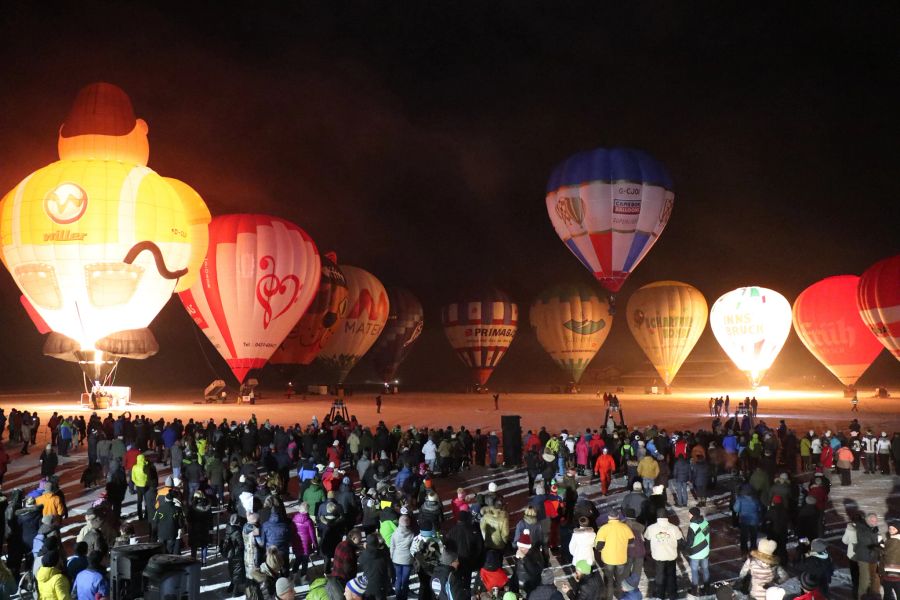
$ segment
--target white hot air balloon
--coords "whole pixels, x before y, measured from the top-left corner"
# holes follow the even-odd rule
[[[757,387],[781,350],[790,332],[792,323],[792,311],[790,303],[778,292],[760,286],[749,286],[736,289],[721,296],[714,304],[710,312],[710,324],[717,341],[736,366],[747,375],[753,388]]]

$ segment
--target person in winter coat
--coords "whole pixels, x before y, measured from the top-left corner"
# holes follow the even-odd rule
[[[41,476],[47,478],[54,475],[59,461],[57,453],[54,450],[51,444],[47,444],[39,459],[41,464]]]
[[[368,581],[365,597],[377,600],[384,600],[392,593],[390,577],[390,558],[387,550],[379,534],[375,533],[367,535],[365,548],[359,556],[359,566]]]
[[[588,464],[589,450],[589,446],[584,435],[583,434],[575,445],[575,451],[577,470],[580,476],[585,474]]]
[[[741,489],[739,494],[735,500],[732,510],[737,516],[740,529],[740,543],[741,551],[745,553],[749,550],[755,549],[758,532],[761,521],[761,517],[762,507],[759,501],[755,496],[752,488],[746,483]]]
[[[800,508],[794,521],[794,528],[798,538],[812,540],[823,537],[824,533],[824,513],[817,506],[816,499],[811,496],[807,496],[802,507]]]
[[[41,600],[71,600],[69,580],[58,566],[60,560],[60,556],[58,551],[54,550],[44,554],[41,560],[41,566],[38,571],[36,577],[38,592],[38,597]]]
[[[800,564],[800,569],[802,573],[808,574],[816,580],[819,588],[826,598],[828,595],[831,581],[834,571],[834,565],[828,553],[826,545],[824,541],[820,539],[814,539],[811,543],[811,549],[802,560]]]
[[[601,597],[604,588],[604,584],[600,572],[594,569],[593,565],[586,561],[582,560],[574,563],[575,569],[575,585],[572,591],[573,600],[595,600]]]
[[[571,563],[576,564],[580,561],[584,561],[591,569],[595,563],[594,552],[594,541],[596,534],[588,517],[582,516],[579,520],[579,527],[573,531],[569,544],[569,553],[572,557]]]
[[[327,495],[325,490],[321,483],[320,478],[317,476],[312,479],[310,484],[302,494],[301,501],[306,503],[309,508],[309,515],[314,516],[318,514],[318,508],[320,504],[326,501]]]
[[[621,509],[625,514],[629,510],[634,511],[636,518],[645,524],[648,522],[647,516],[649,512],[650,503],[646,496],[642,492],[642,486],[640,482],[634,482],[632,486],[632,491],[628,493],[622,498],[621,505]]]
[[[426,494],[426,499],[420,508],[420,513],[423,517],[427,518],[438,527],[443,521],[443,506],[438,496],[437,492],[433,490],[429,490]]]
[[[669,521],[664,508],[658,512],[656,522],[648,526],[644,533],[644,539],[650,542],[651,555],[656,565],[656,597],[671,600],[675,600],[677,592],[676,571],[676,561],[678,557],[678,547],[683,535],[680,529]]]
[[[503,551],[508,548],[510,538],[508,513],[502,507],[494,506],[486,506],[482,508],[482,517],[480,526],[486,549],[491,549]]]
[[[473,522],[473,518],[470,512],[460,513],[458,521],[448,532],[444,544],[459,556],[459,563],[457,570],[461,577],[471,577],[472,573],[481,567],[485,551],[485,543],[479,525]],[[423,525],[420,536],[426,532]]]
[[[609,452],[609,448],[603,447],[600,454],[597,459],[594,466],[594,472],[599,476],[601,484],[601,490],[604,496],[608,495],[609,486],[611,482],[612,476],[616,469],[615,460]]]
[[[684,457],[680,457],[675,460],[672,470],[672,477],[676,507],[686,507],[688,502],[688,484],[691,480],[692,472],[690,462]]]
[[[527,595],[527,600],[550,600],[561,599],[562,597],[555,584],[555,577],[552,568],[546,568],[541,574],[541,583]]]
[[[259,568],[262,558],[262,549],[258,543],[258,539],[261,534],[258,524],[259,518],[258,513],[252,512],[247,514],[247,521],[243,526],[242,531],[242,535],[244,547],[244,563],[247,580],[253,579]]]
[[[880,536],[878,532],[878,516],[870,512],[864,519],[860,514],[855,521],[856,529],[856,541],[854,545],[854,558],[859,566],[859,573],[858,596],[862,597],[868,593],[879,594],[877,574],[876,568],[880,558]]]
[[[148,487],[148,464],[144,454],[138,454],[135,460],[135,463],[130,473],[131,477],[131,481],[134,487],[134,491],[137,497],[137,510],[138,520],[144,520],[145,515],[144,507],[145,493]],[[152,507],[148,506],[146,511],[149,513]]]
[[[171,554],[178,554],[180,550],[181,536],[184,526],[184,516],[180,501],[177,497],[177,493],[172,489],[161,500],[155,516],[157,540],[163,543],[165,552]]]
[[[76,542],[85,542],[88,547],[88,553],[97,551],[104,555],[108,552],[110,539],[115,535],[115,531],[106,521],[103,517],[105,512],[101,507],[88,509],[85,514],[85,524],[76,536]]]
[[[503,567],[503,557],[501,553],[496,551],[489,551],[486,555],[484,566],[480,570],[474,586],[476,593],[476,597],[482,597],[497,598],[503,595],[505,591],[510,585],[509,578]]]
[[[609,514],[607,523],[600,527],[595,538],[595,545],[600,548],[600,555],[603,565],[603,569],[606,583],[605,600],[611,600],[614,594],[620,591],[627,567],[629,542],[634,539],[634,534],[631,529],[623,520],[620,511],[614,509]]]
[[[710,467],[704,457],[699,457],[691,464],[691,482],[694,492],[698,499],[698,505],[702,507],[706,506],[708,491],[710,480]]]
[[[782,564],[787,564],[787,552],[786,548],[789,525],[789,517],[781,496],[773,496],[771,505],[764,515],[761,528],[768,539],[775,541],[778,546],[777,554]]]
[[[88,567],[80,572],[74,579],[71,591],[71,596],[73,600],[92,600],[109,597],[110,594],[108,582],[104,567],[102,565],[104,554],[95,551],[88,554]]]
[[[541,575],[546,563],[543,556],[537,548],[533,546],[529,531],[525,530],[520,537],[516,545],[516,553],[514,557],[515,564],[513,581],[514,587],[519,593],[526,596],[541,583]]]
[[[531,541],[530,543],[543,553],[547,545],[545,535],[541,523],[538,519],[538,510],[533,506],[529,505],[524,510],[523,517],[517,524],[513,535],[512,542],[514,546],[518,543],[520,537],[525,530],[529,531]]]
[[[394,590],[397,600],[406,600],[409,592],[409,581],[413,565],[411,546],[415,536],[410,527],[410,519],[408,515],[402,515],[399,520],[399,525],[392,535],[389,547],[390,557],[394,567],[395,577],[395,586]]]
[[[35,500],[35,504],[42,507],[44,516],[51,515],[61,520],[65,514],[65,508],[57,492],[58,488],[56,484],[51,481],[43,493]]]
[[[290,552],[291,531],[292,529],[291,525],[284,514],[282,509],[272,508],[269,518],[263,525],[261,529],[261,534],[257,542],[261,547],[266,549],[270,546],[276,547],[281,555],[281,559],[285,564],[289,560]]]
[[[885,592],[884,598],[892,600],[896,600],[900,599],[900,524],[891,521],[888,525],[888,536],[884,544],[884,548],[881,557],[879,571],[881,578],[881,582]],[[825,586],[822,591],[827,595],[827,586]]]
[[[201,556],[201,565],[205,565],[213,520],[210,504],[204,493],[199,490],[194,493],[194,499],[187,512],[188,538],[191,549],[191,558],[196,559],[198,548]]]
[[[291,564],[291,571],[296,573],[299,569],[302,577],[306,575],[308,567],[310,555],[317,550],[318,546],[317,542],[315,529],[308,513],[309,508],[306,503],[301,503],[298,512],[294,514],[292,521],[291,544],[294,554],[294,558]]]
[[[639,460],[637,467],[637,472],[642,481],[644,494],[649,496],[655,483],[656,478],[659,474],[659,465],[656,459],[652,456],[648,454]]]
[[[756,600],[766,600],[766,588],[773,584],[780,584],[788,579],[788,574],[782,567],[778,558],[775,554],[778,548],[774,541],[764,538],[759,540],[757,549],[752,551],[742,567],[739,576],[742,578],[750,574],[750,597]]]
[[[709,559],[711,542],[710,525],[698,507],[692,507],[689,511],[691,516],[686,537],[685,550],[691,569],[691,582],[693,587],[692,594],[696,597],[700,597],[702,593],[707,595],[710,591]]]
[[[230,580],[227,590],[230,595],[238,595],[244,592],[244,584],[247,574],[245,566],[245,552],[241,518],[236,514],[231,514],[224,538],[221,543],[220,552],[226,557],[228,565],[228,573]]]

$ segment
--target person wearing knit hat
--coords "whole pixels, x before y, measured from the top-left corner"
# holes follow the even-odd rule
[[[365,594],[367,590],[368,584],[367,577],[363,574],[361,574],[350,580],[346,585],[345,592],[349,593],[344,596],[350,600],[357,600],[362,598]]]
[[[758,541],[757,549],[752,551],[742,566],[739,577],[743,578],[750,573],[750,597],[756,600],[766,600],[766,589],[772,585],[780,584],[788,579],[788,574],[780,564],[780,559],[776,556],[777,544],[774,540],[763,538]]]
[[[523,553],[527,553],[532,546],[532,539],[530,534],[530,530],[525,529],[519,537],[517,544],[517,548],[523,550]]]
[[[277,600],[294,600],[295,594],[294,586],[288,578],[281,577],[276,581],[275,588],[275,593]]]

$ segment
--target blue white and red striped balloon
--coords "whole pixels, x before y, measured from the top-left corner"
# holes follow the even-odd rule
[[[674,202],[673,186],[665,167],[650,155],[640,150],[621,148],[605,149],[601,148],[571,156],[555,168],[548,183],[546,199],[547,210],[556,232],[569,249],[606,289],[614,293],[619,290],[628,276],[652,248],[668,222]]]

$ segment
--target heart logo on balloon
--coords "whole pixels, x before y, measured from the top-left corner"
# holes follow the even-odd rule
[[[267,255],[260,259],[259,266],[262,271],[267,271],[271,267],[272,272],[264,275],[257,281],[256,292],[257,299],[264,310],[263,319],[263,326],[266,330],[270,323],[288,311],[297,300],[301,287],[299,279],[296,275],[290,274],[280,278],[275,274],[276,268],[274,258]]]

